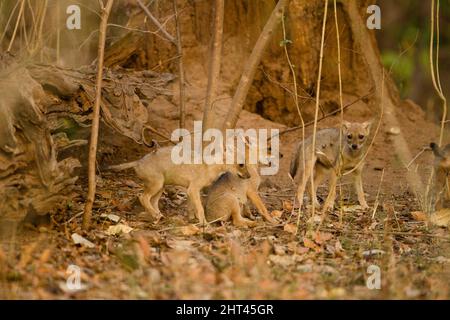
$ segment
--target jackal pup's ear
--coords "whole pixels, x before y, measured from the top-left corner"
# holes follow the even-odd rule
[[[370,132],[372,125],[374,121],[375,120],[371,119],[362,123],[363,128],[368,132]]]
[[[343,120],[342,125],[343,130],[348,130],[350,128],[351,124],[349,121]]]

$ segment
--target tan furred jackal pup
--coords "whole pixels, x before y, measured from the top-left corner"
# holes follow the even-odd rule
[[[256,164],[247,166],[250,175],[250,179],[243,179],[236,175],[229,172],[224,174],[209,188],[206,203],[206,217],[209,222],[217,220],[227,221],[231,218],[235,226],[255,226],[256,222],[243,217],[243,215],[250,217],[251,215],[250,210],[247,204],[249,198],[264,219],[271,223],[275,222],[268,212],[258,193],[258,190],[261,180]]]
[[[440,148],[436,143],[430,143],[430,147],[432,150],[435,157],[434,163],[434,167],[435,177],[433,187],[433,191],[436,203],[436,209],[442,208],[444,200],[450,200],[450,191],[448,177],[449,179],[450,167],[450,144],[446,145],[447,146]],[[441,195],[444,191],[444,196]]]
[[[161,148],[155,152],[148,154],[139,160],[109,167],[112,170],[118,171],[130,168],[134,168],[136,175],[144,181],[144,194],[139,199],[144,208],[148,211],[157,222],[162,216],[158,207],[158,203],[164,189],[164,185],[174,185],[187,188],[187,194],[195,209],[195,214],[201,225],[206,223],[204,211],[201,201],[200,191],[205,187],[211,184],[218,178],[220,174],[229,171],[245,179],[250,177],[246,164],[175,164],[171,159],[172,146]]]
[[[294,157],[291,162],[290,173],[291,177],[294,178],[299,167],[302,169],[303,175],[298,187],[297,196],[300,209],[302,206],[305,189],[311,174],[311,167],[314,171],[314,190],[309,190],[312,201],[314,201],[316,207],[320,207],[316,194],[317,187],[322,182],[326,175],[329,175],[330,183],[330,187],[329,192],[323,207],[323,212],[333,207],[336,195],[336,185],[339,171],[341,174],[354,169],[354,183],[359,203],[364,210],[368,208],[363,189],[361,173],[364,165],[363,158],[367,150],[367,146],[366,141],[369,134],[372,121],[368,121],[361,123],[352,123],[344,120],[341,135],[339,128],[330,128],[319,130],[316,134],[316,149],[314,161],[311,157],[312,153],[312,136],[305,139],[303,144],[299,144]],[[303,160],[303,147],[305,152],[306,161]],[[339,156],[339,151],[341,145],[342,151],[341,156]]]

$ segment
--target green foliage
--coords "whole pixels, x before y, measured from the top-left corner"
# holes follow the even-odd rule
[[[386,50],[381,56],[383,64],[387,70],[392,72],[393,77],[399,87],[402,96],[407,95],[410,87],[410,80],[414,72],[415,65],[414,64],[414,60],[412,54],[407,53],[400,57],[398,53],[394,51],[390,50]]]

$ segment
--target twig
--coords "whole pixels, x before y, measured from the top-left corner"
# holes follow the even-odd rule
[[[373,88],[370,92],[356,99],[350,103],[344,106],[343,109],[344,110],[358,102],[368,97],[374,93],[374,89]],[[278,135],[286,134],[287,133],[298,130],[303,128],[302,124],[301,126],[297,126],[289,128],[280,132],[279,133]],[[319,119],[318,118],[318,122],[322,121],[323,120],[340,112],[341,112],[341,109],[337,109],[325,115]],[[314,121],[310,121],[304,125],[305,128],[309,126],[314,124]]]
[[[445,126],[445,122],[447,115],[447,102],[446,98],[443,93],[440,81],[439,64],[439,0],[437,0],[436,13],[436,38],[437,36],[436,45],[436,71],[433,64],[434,56],[433,58],[434,38],[434,25],[435,11],[434,9],[435,5],[435,1],[433,0],[431,2],[431,24],[430,47],[430,53],[429,57],[430,61],[430,66],[432,81],[434,87],[438,95],[443,103],[443,112],[441,122],[440,134],[439,139],[439,146],[443,145],[442,144],[443,137]]]
[[[316,153],[315,155],[316,145],[316,137],[318,118],[319,105],[321,84],[321,79],[323,59],[324,45],[325,34],[327,17],[328,7],[328,0],[324,0],[324,10],[322,28],[321,43],[320,48],[319,63],[317,79],[316,94],[316,103],[314,119],[313,127],[311,160],[314,164]],[[311,166],[311,171],[310,178],[311,186],[312,208],[312,217],[314,220],[315,212],[315,200],[316,195],[314,185],[314,166]]]
[[[6,51],[7,52],[9,53],[11,51],[12,45],[15,39],[20,21],[22,17],[24,9],[25,1],[26,0],[22,0],[19,11],[14,29],[13,34],[10,40],[10,42]]]
[[[292,94],[294,101],[302,126],[302,144],[304,143],[305,135],[305,124],[303,116],[301,112],[298,100],[298,95],[297,80],[296,76],[295,69],[292,63],[288,52],[287,47],[288,40],[286,36],[285,19],[285,13],[283,8],[282,19],[283,43],[284,50],[285,54],[291,73],[293,80],[294,90]],[[297,233],[299,228],[301,207],[299,207],[299,212],[297,217],[296,232]],[[305,168],[306,157],[305,154],[305,148],[302,148],[303,155],[302,160],[303,158],[303,168]],[[302,171],[303,179],[305,179],[306,175],[305,169]],[[293,211],[290,215],[292,216]],[[295,202],[295,195],[294,200]]]
[[[165,139],[167,140],[162,142],[169,142],[175,145],[175,142],[174,142],[167,136],[159,132],[150,125],[149,124],[145,124],[142,129],[141,134],[145,145],[145,139],[144,134],[145,136],[145,130],[148,130]]]
[[[390,235],[412,236],[418,236],[434,238],[438,238],[450,241],[450,237],[443,236],[439,235],[429,234],[417,232],[392,231],[369,231],[349,230],[345,230],[334,228],[323,228],[324,231],[337,233],[335,232],[343,233],[352,234],[350,233],[359,234],[369,235],[373,234],[380,235],[392,234]]]
[[[409,169],[409,168],[412,164],[423,152],[431,150],[431,148],[429,147],[423,147],[421,151],[414,156],[414,158],[406,165],[406,169],[410,170]]]
[[[214,118],[212,118],[213,110],[213,102],[215,98],[220,74],[222,47],[223,31],[224,9],[224,0],[215,0],[215,7],[214,30],[211,45],[209,63],[209,73],[207,91],[205,101],[203,117],[203,132],[210,128],[211,128]]]
[[[14,15],[15,11],[16,11],[18,6],[20,2],[16,2],[16,3],[10,14],[8,19],[4,28],[4,30],[0,39],[0,44],[2,43],[5,37],[10,24]],[[3,1],[2,4],[4,3]]]
[[[339,95],[340,117],[339,144],[339,155],[341,161],[343,156],[342,149],[343,151],[342,141],[344,114],[343,96],[341,66],[341,60],[340,41],[339,26],[338,22],[337,7],[336,0],[334,0],[333,3],[336,34],[337,51],[338,51],[337,59],[339,88]],[[343,210],[343,206],[340,206],[339,220],[342,224],[344,211]],[[341,204],[343,203],[342,194],[342,187],[339,183],[339,200]],[[338,166],[338,177],[341,177],[342,172],[341,171],[341,166]],[[321,220],[321,224],[325,219],[325,218]]]
[[[89,150],[88,169],[88,193],[83,216],[83,229],[89,229],[90,225],[93,205],[95,196],[96,186],[96,175],[95,171],[96,167],[96,159],[98,136],[100,112],[101,96],[103,73],[103,66],[105,47],[107,24],[109,16],[114,0],[108,0],[105,8],[102,1],[99,0],[101,7],[101,18],[99,34],[97,75],[96,84],[96,96],[93,111],[93,117]]]
[[[375,202],[374,200],[374,205],[372,217],[372,221],[375,217],[375,216],[379,203],[379,197],[381,190],[381,188],[383,181],[385,169],[383,168],[381,175],[381,176],[377,192]]]
[[[138,4],[149,18],[158,28],[157,32],[158,31],[162,31],[161,32],[166,38],[168,40],[174,44],[176,44],[176,40],[173,36],[169,34],[161,24],[152,14],[147,7],[143,4],[141,0],[136,0]]]
[[[179,127],[184,129],[185,125],[185,79],[183,61],[183,53],[181,35],[180,25],[178,12],[177,7],[177,0],[173,0],[173,8],[175,16],[176,32],[176,40],[177,54],[179,57],[178,61],[179,81],[179,100],[180,105],[179,116]]]

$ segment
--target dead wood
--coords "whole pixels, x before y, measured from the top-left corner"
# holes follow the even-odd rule
[[[74,169],[80,166],[79,160],[71,157],[58,161],[56,157],[58,153],[51,132],[51,127],[46,120],[45,114],[49,101],[41,85],[31,77],[27,69],[11,65],[7,77],[0,79],[0,143],[0,205],[0,220],[21,221],[30,207],[42,214],[53,212],[65,204],[72,197],[77,177],[73,175]]]

